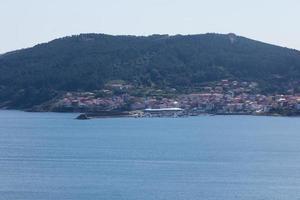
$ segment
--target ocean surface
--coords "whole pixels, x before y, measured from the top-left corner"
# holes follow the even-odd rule
[[[300,200],[300,118],[268,117],[238,116],[205,116],[186,118],[143,118],[97,119],[85,121],[74,120],[75,114],[41,113],[28,113],[16,111],[0,111],[0,200],[235,200]]]

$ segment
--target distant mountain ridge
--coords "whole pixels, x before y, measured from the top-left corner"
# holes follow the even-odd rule
[[[232,34],[219,34],[209,33],[198,35],[177,35],[173,36],[165,35],[139,36],[114,36],[102,34],[83,34],[54,40],[48,43],[40,44],[30,48],[7,53],[0,56],[0,102],[10,101],[14,99],[24,99],[29,102],[25,106],[37,104],[49,99],[58,91],[76,91],[80,90],[87,91],[101,89],[108,82],[114,80],[121,80],[136,86],[155,87],[163,89],[167,87],[175,88],[183,92],[187,88],[196,87],[207,82],[231,79],[253,81],[260,83],[265,91],[271,92],[284,91],[288,85],[294,86],[300,78],[300,51],[281,47],[260,42]]]

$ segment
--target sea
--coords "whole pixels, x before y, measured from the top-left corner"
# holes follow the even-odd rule
[[[56,113],[33,113],[17,111],[4,111],[0,112],[0,200],[236,200],[300,200],[300,118],[277,117],[239,116],[205,116],[182,118],[107,118],[82,121],[74,119],[78,114]]]

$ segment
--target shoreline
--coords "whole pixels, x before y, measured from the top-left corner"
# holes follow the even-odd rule
[[[137,116],[136,113],[142,111],[125,111],[115,112],[105,111],[104,113],[98,112],[78,112],[46,111],[37,111],[18,109],[14,109],[0,108],[0,111],[15,111],[31,113],[58,113],[65,114],[63,113],[70,114],[78,114],[78,115],[75,119],[83,120],[87,119],[116,118],[184,118],[202,116],[241,116],[272,117],[281,117],[296,118],[300,117],[300,114],[291,114],[291,115],[275,113],[262,113],[258,114],[252,113],[203,113],[195,115],[193,114],[185,114],[177,116],[163,116],[165,115],[159,116]]]

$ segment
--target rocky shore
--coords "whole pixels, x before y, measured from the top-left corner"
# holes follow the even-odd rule
[[[95,118],[113,118],[130,117],[134,117],[134,115],[130,112],[125,112],[109,111],[101,111],[103,112],[91,113],[84,113],[79,115],[76,119],[81,120],[85,120]]]

